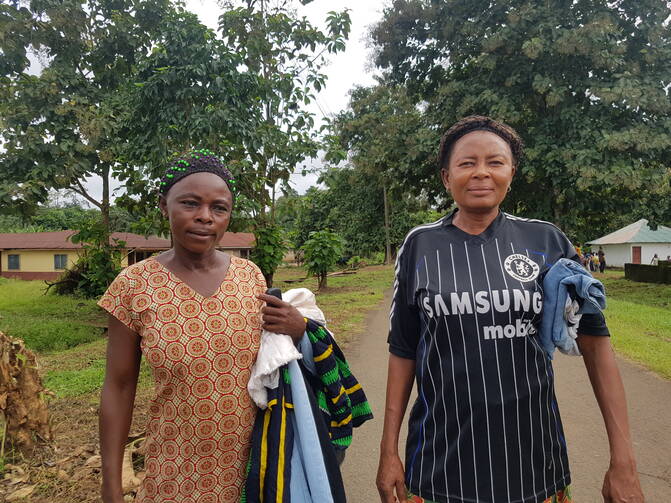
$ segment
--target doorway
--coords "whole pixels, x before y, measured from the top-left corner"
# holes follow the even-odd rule
[[[637,264],[641,264],[641,246],[632,246],[632,263]]]

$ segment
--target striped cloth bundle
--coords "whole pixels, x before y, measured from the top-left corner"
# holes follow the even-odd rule
[[[317,322],[307,320],[307,335],[311,344],[316,376],[301,364],[298,378],[304,379],[308,389],[309,404],[318,434],[320,451],[328,482],[330,499],[334,503],[344,503],[346,499],[335,450],[345,450],[352,443],[352,429],[373,417],[363,389],[351,372],[343,355],[330,332]],[[268,409],[258,411],[252,436],[252,444],[247,479],[241,503],[291,503],[291,459],[294,452],[294,405],[291,392],[291,376],[286,365],[281,368],[281,379],[277,389],[268,389]]]

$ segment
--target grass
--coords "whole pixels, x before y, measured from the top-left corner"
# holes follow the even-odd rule
[[[623,271],[609,270],[604,274],[596,275],[604,284],[608,298],[608,306],[604,312],[611,334],[612,343],[618,353],[649,368],[664,378],[671,379],[671,285],[634,282],[625,279]]]
[[[325,314],[328,327],[334,334],[339,342],[346,343],[364,330],[365,315],[382,301],[385,290],[389,289],[393,282],[393,266],[371,266],[360,269],[354,274],[328,277],[328,287],[321,292],[317,291],[317,282],[315,278],[305,278],[305,273],[303,269],[294,267],[282,267],[276,272],[273,285],[285,291],[291,288],[304,287],[316,292],[317,301],[319,306]]]
[[[631,303],[667,309],[671,309],[671,284],[662,284],[635,282],[625,279],[623,270],[607,270],[604,275],[597,273],[595,276],[605,284],[607,294],[609,299],[625,300]]]
[[[106,323],[106,319],[93,300],[51,295],[44,295],[45,285],[42,281],[5,280],[0,283],[0,330],[11,336],[23,339],[28,347],[41,353],[60,351],[99,339]]]
[[[82,396],[88,394],[92,394],[91,399],[96,402],[104,379],[105,367],[105,361],[106,339],[99,339],[93,342],[88,343],[63,351],[43,356],[40,360],[45,387],[55,394],[58,399]],[[152,380],[149,368],[143,360],[139,381],[139,386],[149,386]]]

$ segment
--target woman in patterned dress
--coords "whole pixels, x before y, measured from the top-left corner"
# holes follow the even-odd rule
[[[171,250],[128,267],[115,279],[98,304],[109,313],[107,368],[100,404],[100,434],[103,478],[102,497],[104,503],[123,503],[121,472],[123,452],[131,422],[138,374],[143,354],[151,368],[155,382],[155,396],[150,404],[145,457],[146,474],[136,498],[137,503],[171,502],[190,503],[231,503],[239,501],[244,483],[251,436],[256,409],[247,392],[247,383],[259,346],[261,328],[288,334],[297,340],[304,334],[305,321],[295,308],[265,293],[266,285],[262,273],[252,262],[231,256],[215,249],[229,224],[234,203],[234,181],[230,173],[210,151],[193,151],[172,164],[161,181],[160,210],[170,222],[173,242]]]

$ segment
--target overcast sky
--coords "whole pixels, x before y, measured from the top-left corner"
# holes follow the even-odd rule
[[[328,77],[326,87],[318,94],[316,103],[309,109],[317,115],[318,123],[323,114],[334,114],[347,106],[350,89],[356,85],[369,85],[374,83],[370,62],[370,51],[367,47],[367,34],[370,26],[380,18],[386,0],[316,0],[310,4],[298,8],[299,15],[304,15],[320,28],[324,28],[327,12],[335,10],[349,9],[352,22],[350,37],[344,52],[331,57],[328,65],[324,70]],[[221,9],[214,0],[186,0],[187,9],[196,13],[204,24],[216,30]],[[316,175],[310,175],[303,177],[299,173],[291,176],[291,185],[302,194],[316,182]],[[101,197],[101,180],[89,179],[86,187],[97,200]],[[320,166],[319,159],[304,163],[309,167]]]

